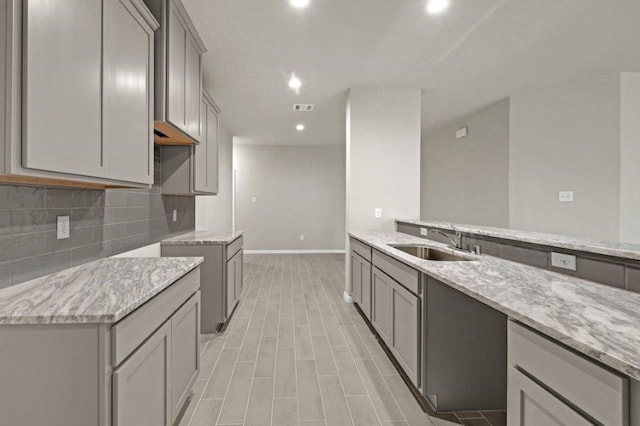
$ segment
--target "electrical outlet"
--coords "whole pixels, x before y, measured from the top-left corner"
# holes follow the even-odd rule
[[[560,191],[559,194],[559,202],[573,202],[574,200],[574,192],[572,191]]]
[[[377,220],[378,219],[382,218],[382,209],[380,208],[375,208],[374,212],[374,216]]]
[[[257,197],[253,196],[251,200],[253,202],[251,203],[256,203],[257,199]]]
[[[174,209],[172,215],[173,222],[176,222],[177,220],[177,210]]]
[[[420,228],[420,235],[423,236],[427,236],[428,234],[428,229],[426,228]]]
[[[57,239],[66,239],[70,238],[70,220],[69,216],[57,216]]]
[[[304,235],[300,235],[299,237],[300,241],[304,241],[305,237]]]
[[[551,265],[554,267],[575,271],[577,270],[576,261],[576,256],[559,253],[553,252],[551,254]]]

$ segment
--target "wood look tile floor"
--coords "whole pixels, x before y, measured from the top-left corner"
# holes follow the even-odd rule
[[[194,389],[194,396],[180,424],[184,426],[225,425],[303,426],[378,425],[453,425],[445,420],[430,418],[417,403],[354,306],[343,301],[344,279],[344,255],[340,254],[245,255],[244,295],[225,333],[213,336],[203,336],[201,372]]]

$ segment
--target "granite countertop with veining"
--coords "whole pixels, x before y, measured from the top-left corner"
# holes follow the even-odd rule
[[[351,232],[351,236],[396,259],[401,261],[523,323],[608,366],[640,381],[640,295],[577,278],[485,255],[477,256],[470,254],[464,255],[476,261],[444,262],[422,260],[389,246],[388,244],[418,244],[436,247],[451,252],[455,251],[441,244],[402,233],[392,232]]]
[[[0,290],[0,324],[36,324],[115,323],[191,271],[202,263],[203,259],[199,257],[158,258],[106,258],[68,269]]]
[[[231,242],[243,235],[244,231],[225,232],[215,231],[192,231],[169,239],[163,240],[160,244],[167,245],[203,245],[226,244]]]
[[[396,223],[401,223],[434,228],[502,239],[567,249],[635,260],[640,260],[640,244],[624,243],[602,241],[530,231],[519,230],[443,222],[424,219],[397,219]]]

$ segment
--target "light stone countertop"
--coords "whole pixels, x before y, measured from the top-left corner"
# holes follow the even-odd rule
[[[204,259],[199,257],[157,258],[106,258],[71,268],[0,290],[0,324],[60,324],[89,323],[115,323],[191,271],[200,265]]]
[[[226,244],[231,242],[243,235],[244,231],[225,232],[215,231],[192,231],[169,239],[163,240],[160,244],[167,245],[203,245]]]
[[[443,230],[456,231],[464,233],[522,242],[566,249],[635,260],[640,260],[640,244],[622,243],[592,240],[588,239],[529,231],[471,225],[437,221],[432,221],[425,219],[397,219],[396,222],[406,224],[436,228]]]
[[[640,381],[640,295],[577,278],[489,256],[465,255],[476,260],[464,262],[442,262],[422,260],[387,245],[390,244],[417,244],[436,247],[451,252],[455,252],[443,244],[396,232],[351,232],[351,236],[396,259],[454,288],[495,309],[632,378]]]

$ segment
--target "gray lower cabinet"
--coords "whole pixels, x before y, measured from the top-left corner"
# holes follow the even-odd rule
[[[411,381],[418,389],[421,385],[421,301],[419,297],[408,290],[374,265],[372,275],[372,301],[371,322],[376,330],[393,354]]]
[[[529,426],[548,426],[555,425],[559,426],[568,425],[577,426],[594,424],[577,412],[571,407],[515,368],[510,368],[508,372],[509,396],[509,407],[510,425]]]
[[[8,119],[1,144],[4,157],[0,155],[0,175],[11,175],[10,181],[33,183],[35,179],[49,179],[50,183],[63,186],[78,182],[97,185],[118,184],[128,186],[147,186],[153,183],[153,135],[152,131],[154,31],[159,25],[141,0],[72,0],[65,2],[64,7],[44,7],[38,2],[23,0],[4,1],[0,13],[0,21],[7,40],[0,46],[1,84],[6,87],[0,107],[0,114]]]
[[[113,372],[113,426],[136,425],[170,425],[172,421],[172,408],[170,399],[171,371],[171,362],[172,342],[171,322],[167,322],[159,329]]]
[[[201,326],[202,333],[209,334],[217,332],[228,319],[241,296],[243,283],[243,236],[239,237],[228,243],[217,242],[204,244],[187,242],[179,244],[161,243],[161,257],[204,257],[204,261],[201,267],[202,272],[201,291],[202,295]]]
[[[507,425],[512,426],[522,425],[527,426],[602,424],[609,426],[626,426],[630,424],[630,399],[629,379],[580,355],[533,330],[513,321],[508,322],[508,388]]]
[[[392,341],[393,323],[393,280],[374,266],[372,274],[372,303],[371,322],[375,329],[389,347]]]
[[[200,355],[198,351],[200,335],[200,309],[201,299],[194,297],[182,306],[173,316],[171,322],[171,386],[172,423],[176,419],[191,394],[191,390],[197,378],[200,368]]]
[[[200,368],[200,269],[196,268],[115,323],[81,323],[0,325],[0,383],[11,388],[11,392],[0,393],[0,423],[15,426],[45,425],[50,426],[153,426],[174,424],[185,407]]]
[[[227,303],[226,308],[227,317],[229,317],[235,308],[240,299],[243,286],[242,282],[243,280],[243,250],[240,250],[232,256],[227,262],[227,267],[226,286],[227,292],[226,299]]]
[[[354,301],[360,308],[367,318],[371,319],[371,263],[352,250],[351,253],[351,273],[352,295]]]

